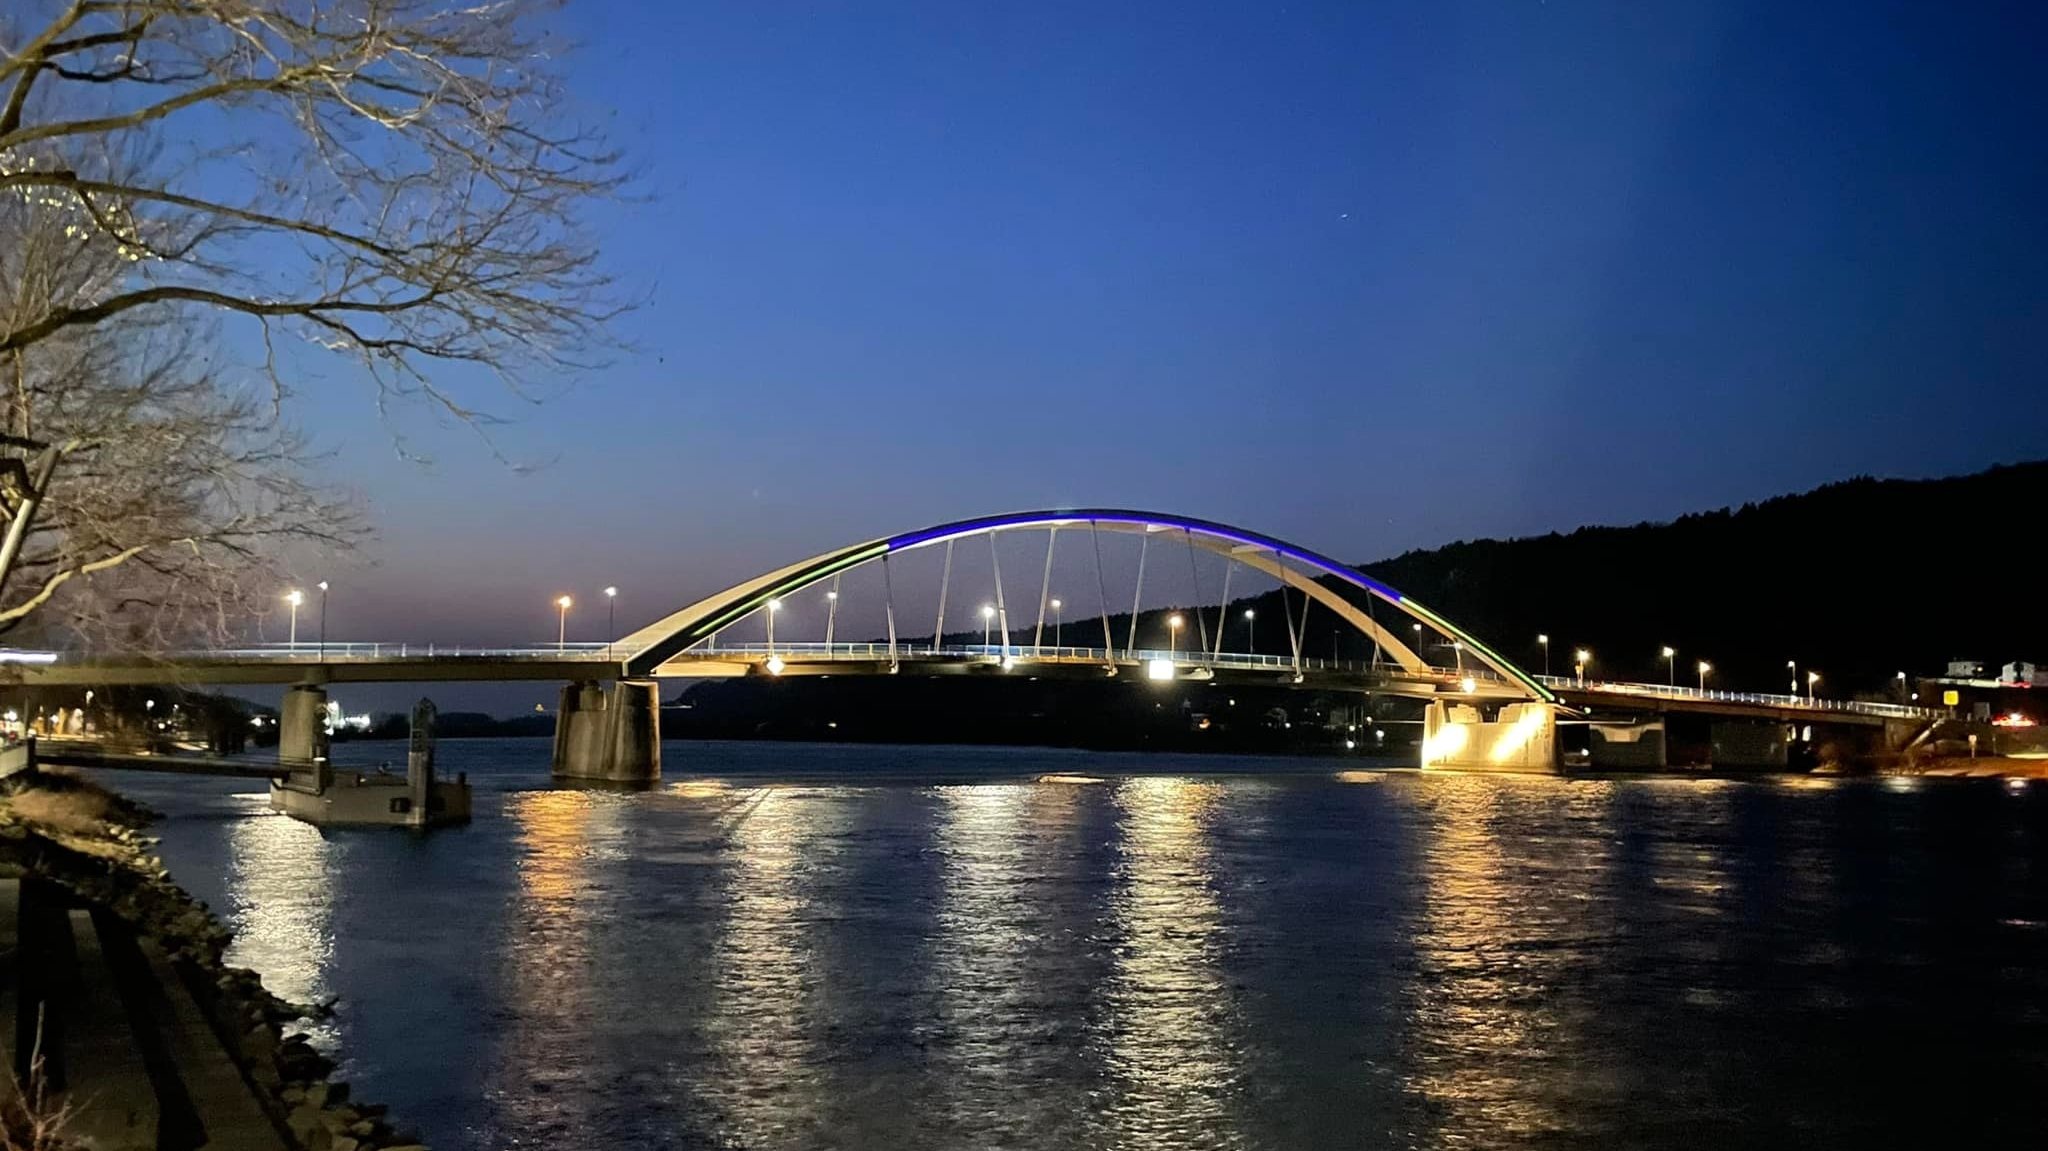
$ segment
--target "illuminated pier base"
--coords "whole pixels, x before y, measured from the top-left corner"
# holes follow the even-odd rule
[[[626,680],[609,687],[587,681],[566,685],[562,691],[553,748],[552,771],[558,777],[625,783],[652,782],[660,778],[659,693],[655,682]]]
[[[1556,743],[1555,709],[1548,704],[1538,702],[1502,704],[1495,720],[1485,720],[1478,708],[1468,704],[1432,701],[1425,708],[1421,766],[1428,769],[1560,774]]]

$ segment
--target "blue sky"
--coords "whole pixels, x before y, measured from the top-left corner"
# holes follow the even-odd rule
[[[515,475],[460,430],[410,423],[433,467],[396,463],[371,401],[338,366],[311,388],[303,413],[335,456],[327,471],[371,502],[383,535],[338,574],[332,626],[339,637],[512,641],[552,634],[551,596],[621,584],[634,622],[735,579],[841,542],[994,510],[1079,504],[1153,507],[1239,523],[1360,561],[1453,539],[1671,516],[1859,474],[1941,475],[2048,450],[2048,243],[2042,7],[1841,3],[1272,5],[677,4],[612,0],[565,12],[575,92],[632,156],[645,195],[600,216],[610,267],[647,302],[622,328],[635,349],[539,409],[504,400],[503,449],[548,466]]]

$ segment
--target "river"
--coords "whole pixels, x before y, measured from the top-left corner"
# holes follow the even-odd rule
[[[474,824],[421,837],[397,830],[320,830],[271,814],[244,783],[119,773],[108,782],[164,811],[162,854],[175,877],[236,930],[231,956],[288,999],[340,1001],[315,1038],[339,1053],[341,1077],[439,1148],[1158,1148],[1879,1146],[1926,1138],[1943,1145],[2039,1145],[2048,1042],[2048,785],[1819,780],[1565,780],[1352,770],[1358,762],[1135,756],[1025,749],[668,743],[662,787],[639,794],[551,787],[545,740],[445,741],[440,768],[467,771],[478,792]],[[338,744],[339,763],[403,762],[402,744]]]

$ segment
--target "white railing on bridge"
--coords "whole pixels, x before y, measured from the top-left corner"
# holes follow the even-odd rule
[[[1022,644],[952,644],[864,642],[857,643],[787,642],[745,643],[692,647],[682,657],[709,660],[724,658],[765,659],[772,656],[792,660],[869,662],[896,659],[964,659],[999,663],[1004,659],[1045,662],[1146,664],[1163,661],[1179,668],[1220,668],[1230,670],[1307,671],[1399,675],[1454,681],[1466,677],[1494,683],[1500,679],[1486,668],[1434,668],[1409,673],[1394,663],[1303,657],[1298,661],[1290,655],[1154,649],[1101,648]]]
[[[1615,694],[1686,701],[1732,703],[1801,710],[1843,712],[1901,719],[1932,719],[1945,717],[1948,713],[1941,709],[1871,701],[1830,699],[1780,693],[1757,693],[1694,688],[1680,685],[1608,681],[1561,676],[1536,676],[1539,681],[1554,689]]]
[[[488,647],[406,642],[320,642],[315,641],[216,648],[112,653],[82,652],[49,653],[54,659],[96,660],[115,659],[156,660],[173,663],[211,661],[240,662],[373,662],[400,659],[484,659],[550,661],[573,660],[602,660],[616,656],[618,650],[606,643],[575,642],[517,647]]]

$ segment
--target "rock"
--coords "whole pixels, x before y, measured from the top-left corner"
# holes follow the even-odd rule
[[[302,1094],[306,1102],[317,1108],[324,1108],[327,1102],[329,1094],[329,1085],[323,1082],[316,1082],[309,1085]]]
[[[347,1128],[347,1133],[360,1139],[369,1137],[375,1130],[375,1125],[370,1119],[359,1119]]]
[[[330,1151],[356,1151],[359,1146],[359,1141],[346,1135],[334,1138],[330,1145]]]
[[[326,1132],[320,1121],[321,1112],[319,1108],[307,1104],[301,1103],[290,1111],[287,1117],[287,1124],[293,1135],[302,1143],[309,1143],[314,1132],[318,1131],[324,1136]]]

